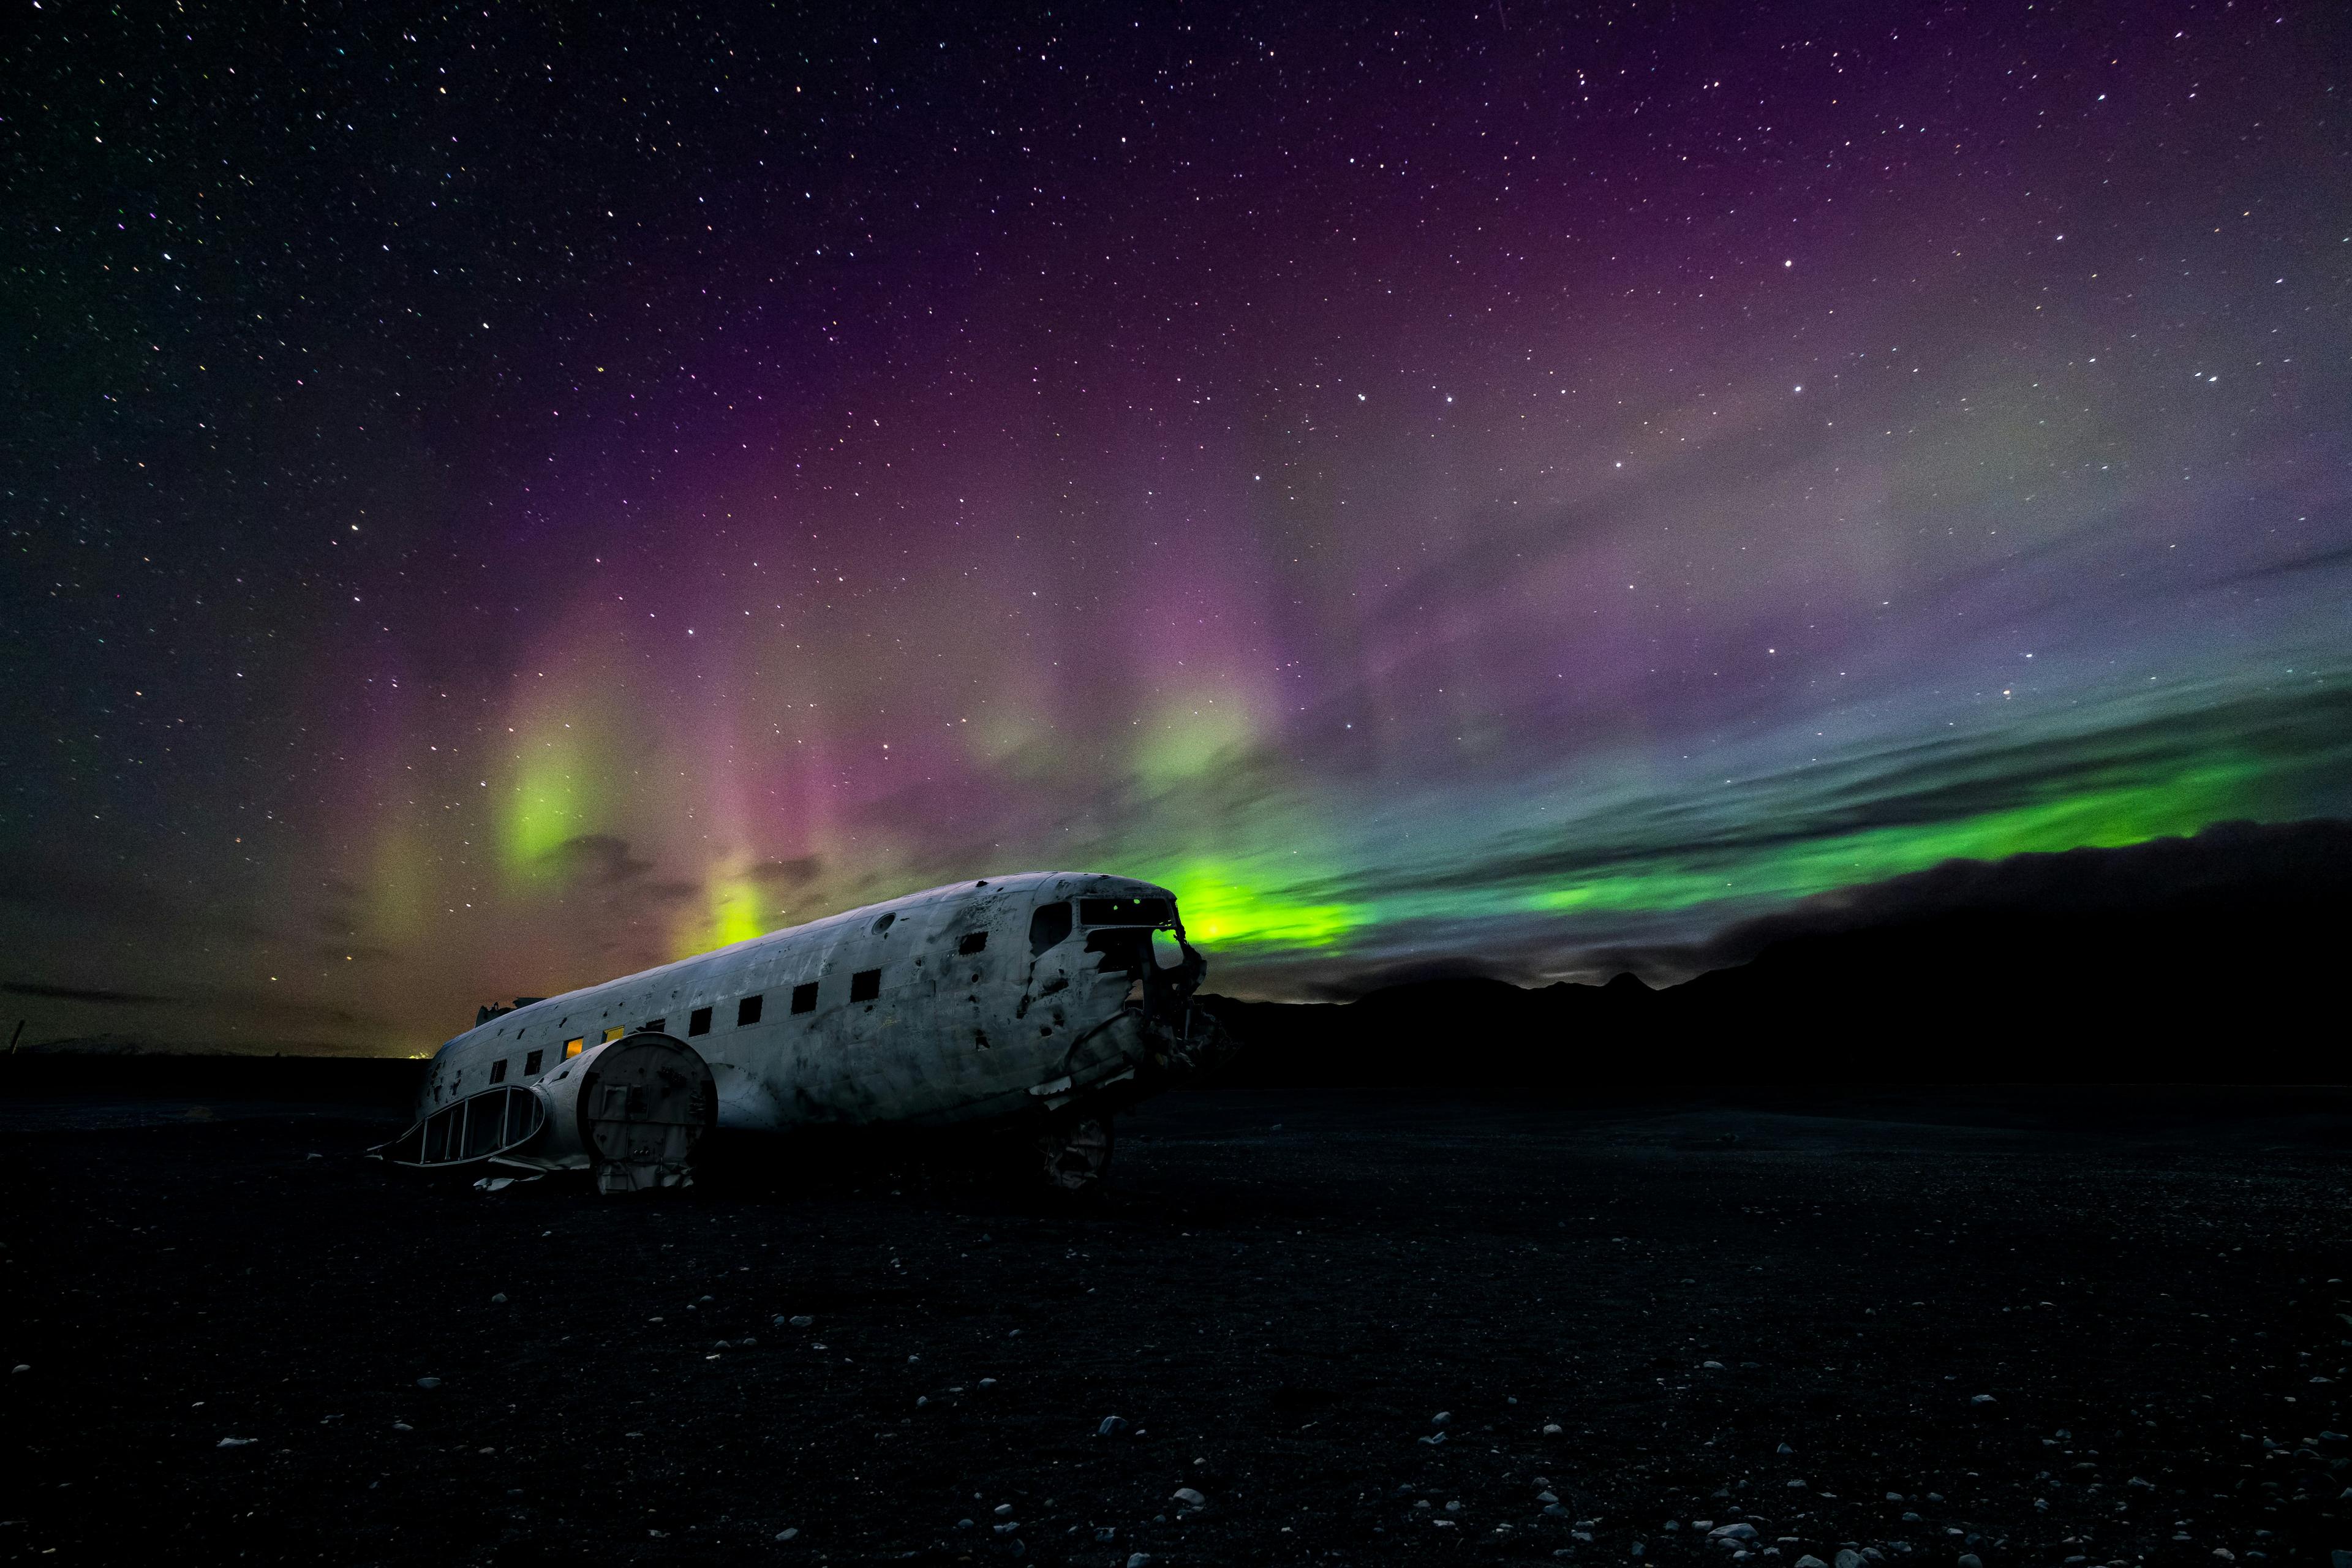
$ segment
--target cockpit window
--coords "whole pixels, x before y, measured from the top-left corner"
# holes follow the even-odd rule
[[[1137,974],[1152,965],[1151,931],[1130,926],[1089,931],[1086,943],[1086,952],[1102,953],[1097,968],[1100,972],[1127,971]]]
[[[1169,923],[1172,918],[1171,903],[1166,899],[1147,897],[1132,899],[1088,899],[1080,900],[1078,917],[1085,925],[1160,926]]]
[[[1030,929],[1030,944],[1033,956],[1041,954],[1067,938],[1072,930],[1072,914],[1069,903],[1063,901],[1040,906],[1033,914]]]

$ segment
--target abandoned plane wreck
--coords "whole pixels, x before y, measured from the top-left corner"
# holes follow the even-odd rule
[[[568,994],[479,1010],[475,1026],[439,1047],[420,1092],[415,1124],[373,1153],[409,1167],[486,1166],[507,1177],[583,1170],[607,1194],[686,1184],[697,1142],[713,1128],[782,1133],[818,1126],[995,1129],[1033,1139],[1045,1181],[1073,1193],[1094,1185],[1110,1160],[1114,1114],[1222,1056],[1230,1039],[1193,999],[1207,962],[1185,939],[1173,895],[1162,887],[1111,875],[1046,872],[951,884],[838,915]]]

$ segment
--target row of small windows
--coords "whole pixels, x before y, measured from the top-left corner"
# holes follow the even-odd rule
[[[879,997],[881,970],[877,968],[852,973],[849,1000],[853,1003],[873,1001]],[[739,999],[736,1010],[736,1027],[758,1025],[763,1018],[764,994],[754,993]],[[790,1010],[793,1016],[813,1013],[817,1007],[820,983],[811,981],[793,987]],[[689,1038],[711,1033],[714,1008],[706,1005],[688,1013],[688,1032]],[[526,1055],[520,1076],[528,1079],[541,1072],[544,1052],[534,1049]],[[563,1058],[579,1057],[584,1047],[584,1036],[564,1040]],[[506,1080],[507,1058],[493,1061],[488,1080],[494,1085]],[[667,1017],[656,1017],[640,1025],[640,1032],[660,1032],[667,1027]],[[603,1031],[603,1042],[609,1043],[621,1038],[626,1031],[617,1025]],[[976,952],[984,942],[986,933],[975,933],[980,939],[976,944],[968,937],[959,952]]]

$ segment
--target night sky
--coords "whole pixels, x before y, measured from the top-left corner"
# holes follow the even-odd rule
[[[180,5],[13,0],[0,86],[5,414],[0,635],[0,1028],[247,1047],[427,1050],[490,999],[566,988],[927,885],[1033,868],[1118,870],[1174,886],[1221,991],[1319,994],[1439,959],[1520,978],[1601,978],[1596,948],[1693,940],[1760,910],[1935,864],[2352,810],[2352,13],[2338,4],[1696,5],[894,10]]]

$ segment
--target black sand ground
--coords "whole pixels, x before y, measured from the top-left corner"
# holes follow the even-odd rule
[[[1750,1568],[1855,1549],[1908,1563],[2322,1563],[2352,1541],[2342,1394],[2352,1375],[2352,1234],[2343,1097],[2137,1096],[2124,1119],[2085,1115],[2099,1096],[1910,1090],[1747,1108],[1326,1092],[1171,1095],[1124,1125],[1117,1198],[1084,1215],[1010,1204],[951,1170],[793,1171],[767,1191],[706,1188],[675,1201],[607,1202],[549,1184],[489,1195],[383,1169],[357,1156],[389,1123],[279,1113],[168,1121],[69,1102],[16,1107],[5,1156],[6,1498],[0,1549],[10,1560],[376,1563],[1044,1562],[1089,1564],[1549,1560],[1675,1564],[1730,1560],[1710,1527],[1748,1525]]]

